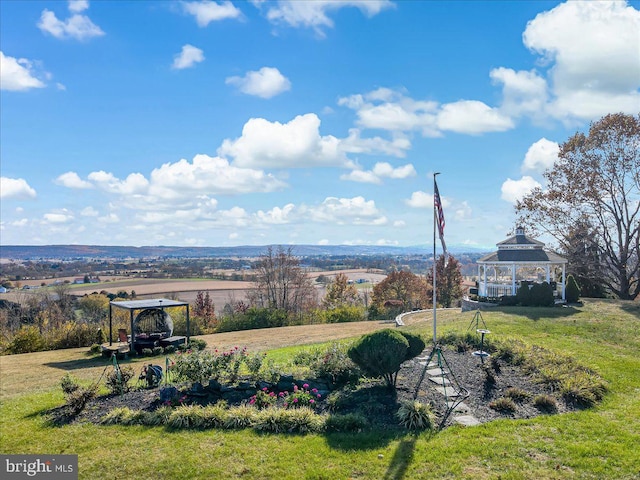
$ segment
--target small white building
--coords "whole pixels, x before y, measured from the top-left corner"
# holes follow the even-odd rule
[[[521,281],[548,282],[555,287],[555,292],[565,301],[566,267],[567,259],[544,249],[545,244],[535,239],[526,236],[522,227],[517,227],[515,235],[497,244],[498,250],[483,257],[478,260],[478,275],[479,283],[478,295],[484,297],[498,297],[506,295],[515,295]]]

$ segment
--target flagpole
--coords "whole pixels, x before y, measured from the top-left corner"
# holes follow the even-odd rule
[[[433,341],[435,345],[437,341],[437,330],[436,307],[436,302],[437,298],[436,291],[436,264],[437,260],[436,253],[436,241],[437,215],[435,198],[436,188],[436,176],[441,173],[437,172],[433,174],[434,188],[434,194],[433,217]]]

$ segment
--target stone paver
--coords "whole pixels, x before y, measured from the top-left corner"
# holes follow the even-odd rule
[[[458,392],[451,387],[435,387],[435,390],[441,394],[450,397],[455,397],[459,396],[459,392]]]
[[[455,422],[464,426],[476,426],[481,424],[481,423],[477,418],[472,415],[460,415],[462,416],[457,416],[453,418],[454,422]]]
[[[444,370],[440,368],[434,368],[427,370],[426,373],[431,376],[440,376],[444,374],[446,374],[446,370]]]
[[[450,380],[445,377],[439,376],[435,376],[429,378],[430,381],[438,385],[447,386],[451,384]]]
[[[454,405],[453,412],[462,413],[470,413],[471,411],[467,404],[463,402],[458,403],[454,401],[447,401],[447,408],[451,408]]]

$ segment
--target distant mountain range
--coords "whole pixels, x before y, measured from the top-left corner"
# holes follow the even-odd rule
[[[131,246],[62,245],[24,246],[12,245],[0,246],[0,258],[14,260],[38,260],[59,259],[63,260],[84,259],[130,259],[153,258],[226,258],[231,257],[254,258],[264,254],[268,246],[194,247],[150,246],[135,247]],[[432,253],[434,247],[428,246],[411,246],[407,247],[360,245],[292,245],[293,253],[297,256],[347,256],[370,255],[428,255]],[[453,246],[449,248],[451,254],[472,253],[480,253],[488,250],[464,246]],[[284,245],[285,249],[290,246]]]

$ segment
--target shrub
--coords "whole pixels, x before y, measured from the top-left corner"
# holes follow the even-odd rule
[[[169,355],[167,354],[172,354],[176,352],[176,347],[172,345],[169,345],[164,348],[164,352],[162,353]]]
[[[538,409],[544,412],[555,412],[557,409],[557,403],[554,397],[548,395],[539,395],[535,397],[533,401],[533,405]]]
[[[152,355],[155,356],[163,355],[164,351],[163,347],[159,346],[152,348]]]
[[[399,330],[399,333],[408,341],[409,345],[405,359],[405,360],[409,360],[421,354],[424,350],[426,345],[420,335],[408,332],[403,330]]]
[[[530,282],[526,281],[522,281],[520,286],[517,290],[516,295],[517,303],[522,306],[529,306],[531,303]]]
[[[190,338],[188,346],[189,349],[201,351],[205,349],[206,349],[207,345],[206,341],[201,339],[195,338]]]
[[[276,433],[285,432],[296,433],[319,432],[324,428],[324,417],[316,414],[309,408],[305,408],[290,410],[285,410],[277,408],[269,408],[258,412],[255,423],[255,428],[262,431]]]
[[[72,414],[76,414],[80,412],[85,406],[88,401],[95,397],[97,390],[97,384],[86,388],[79,388],[75,390],[67,396],[67,406],[70,407]]]
[[[250,374],[253,379],[257,380],[261,368],[266,357],[266,353],[253,353],[255,354],[248,355],[245,359],[245,364]]]
[[[134,377],[134,371],[132,367],[128,366],[118,366],[111,371],[106,377],[105,384],[112,394],[122,394],[129,391],[129,381]]]
[[[277,327],[289,325],[289,318],[287,312],[283,310],[264,308],[251,307],[243,313],[235,313],[231,315],[224,316],[220,318],[216,329],[217,332],[224,332]]]
[[[368,375],[375,377],[383,377],[390,388],[395,386],[398,372],[402,363],[406,360],[409,343],[405,337],[395,330],[389,329],[384,329],[363,336],[349,348],[348,354],[352,361],[357,365]]]
[[[505,295],[501,297],[500,298],[500,305],[503,306],[515,306],[518,304],[518,300],[517,296],[513,295]]]
[[[216,373],[216,360],[212,354],[208,352],[192,352],[178,355],[171,368],[175,379],[195,383],[204,383]]]
[[[399,421],[401,425],[410,430],[415,430],[434,429],[434,416],[430,405],[414,400],[403,400],[396,414],[396,417]]]
[[[255,427],[257,430],[274,433],[280,433],[288,430],[288,425],[287,410],[276,408],[270,408],[259,411],[256,416]]]
[[[341,305],[334,308],[321,311],[321,316],[324,323],[334,323],[357,322],[366,320],[366,311],[363,306],[353,305]]]
[[[567,303],[574,303],[578,302],[580,294],[580,289],[573,275],[569,274],[567,278],[565,289],[565,295]]]
[[[101,345],[95,343],[91,345],[90,348],[89,352],[93,354],[96,354],[101,353]]]
[[[546,307],[554,305],[554,297],[552,288],[548,282],[541,283],[537,283],[532,286],[530,292],[530,305],[535,306],[539,306]]]
[[[152,356],[153,354],[153,353],[152,349],[148,348],[143,348],[141,351],[141,355],[144,356]]]
[[[348,347],[338,343],[334,343],[324,350],[314,352],[313,359],[308,363],[312,373],[317,377],[329,380],[334,387],[340,387],[349,383],[355,382],[360,376],[360,371],[353,361],[349,357],[347,351]]]
[[[517,408],[515,402],[510,398],[502,397],[489,403],[489,407],[499,412],[504,413],[511,413],[515,412]]]
[[[15,334],[13,338],[8,345],[7,350],[10,353],[16,354],[33,352],[47,350],[47,345],[39,330],[36,326],[22,326]]]
[[[325,423],[325,427],[328,432],[358,432],[365,428],[370,424],[366,417],[358,413],[348,413],[346,414],[333,414],[327,417]]]
[[[80,387],[78,383],[77,379],[67,372],[61,379],[61,387],[63,392],[65,396],[68,396],[79,389]]]

